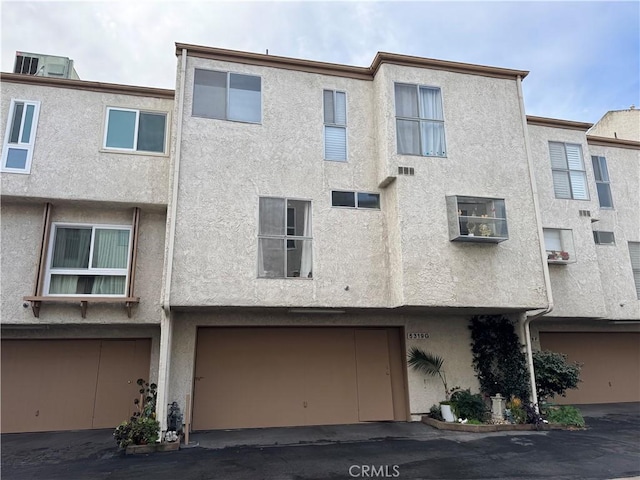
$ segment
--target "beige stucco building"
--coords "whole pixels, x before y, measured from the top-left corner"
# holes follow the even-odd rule
[[[158,382],[158,416],[166,418],[166,404],[176,401],[191,417],[193,429],[230,428],[411,420],[445,397],[441,385],[406,368],[406,352],[414,345],[444,357],[450,385],[479,390],[471,363],[469,320],[475,314],[506,314],[521,327],[535,314],[549,312],[530,324],[534,347],[570,349],[594,338],[626,361],[638,356],[640,308],[637,292],[640,266],[632,267],[635,244],[640,245],[637,197],[640,141],[587,136],[588,124],[525,116],[521,85],[525,71],[379,53],[368,68],[177,44],[176,91],[8,74],[2,74],[2,289],[3,389],[19,392],[2,400],[2,413],[15,419],[2,431],[29,431],[112,426],[127,417],[138,376]],[[596,395],[607,375],[592,374],[579,402],[640,400],[637,386]],[[59,385],[76,388],[79,378],[93,379],[66,411]],[[561,152],[572,160],[581,151],[583,170],[555,166]],[[591,156],[607,159],[608,181],[594,175]],[[36,374],[48,379],[38,391],[25,390],[24,377]],[[615,245],[595,244],[593,231],[614,232]],[[604,192],[609,184],[614,207],[603,208],[596,192]],[[622,375],[638,375],[638,361]],[[585,363],[599,361],[597,348]],[[79,409],[86,413],[82,420],[70,413]]]

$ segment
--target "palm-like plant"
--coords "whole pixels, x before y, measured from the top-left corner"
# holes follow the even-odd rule
[[[446,401],[449,401],[451,393],[448,388],[446,377],[443,367],[444,358],[434,355],[416,347],[411,347],[408,357],[408,365],[414,370],[424,374],[427,376],[438,376],[442,382],[445,390]]]

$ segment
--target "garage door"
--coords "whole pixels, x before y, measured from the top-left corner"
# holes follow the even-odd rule
[[[149,378],[151,340],[147,339],[133,340],[3,340],[1,353],[2,391],[1,409],[3,433],[85,429],[114,427],[131,415],[138,390],[136,383],[137,378]]]
[[[216,429],[306,425],[345,424],[366,421],[407,420],[400,336],[399,329],[308,328],[200,328],[198,332],[194,389],[193,429]]]
[[[595,403],[640,402],[640,333],[590,333],[540,332],[541,347],[546,350],[567,354],[569,360],[584,364],[581,373],[581,382],[578,389],[567,392],[567,397],[556,398],[557,403],[582,404]]]

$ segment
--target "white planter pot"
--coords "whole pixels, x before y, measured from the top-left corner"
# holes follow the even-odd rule
[[[454,422],[456,421],[455,416],[451,408],[451,405],[447,404],[441,404],[440,406],[441,410],[441,414],[445,422]]]

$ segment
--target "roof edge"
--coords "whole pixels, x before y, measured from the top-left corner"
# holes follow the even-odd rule
[[[631,140],[597,136],[587,135],[587,142],[589,145],[602,146],[607,146],[632,149],[636,150],[640,150],[640,142],[638,141]]]
[[[118,84],[79,80],[47,77],[1,72],[0,75],[0,80],[6,82],[27,84],[63,88],[92,91],[107,93],[122,94],[140,96],[145,96],[170,99],[174,99],[175,95],[175,90],[158,88]]]
[[[513,79],[519,77],[523,79],[529,74],[529,71],[512,69],[451,61],[384,52],[378,52],[375,57],[370,67],[374,75],[383,63],[414,67],[418,67],[449,71],[496,78]]]
[[[362,67],[287,57],[195,45],[176,42],[176,55],[181,55],[183,49],[187,49],[187,55],[196,57],[254,65],[267,66],[286,69],[366,80],[373,80],[382,63],[386,63],[413,67],[428,68],[498,78],[514,79],[518,77],[524,78],[530,72],[526,71],[441,60],[390,53],[384,52],[377,52],[370,67]]]
[[[528,125],[533,125],[549,127],[554,127],[582,131],[586,131],[594,125],[591,123],[566,120],[543,117],[533,116],[527,115],[526,117]]]

